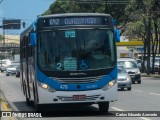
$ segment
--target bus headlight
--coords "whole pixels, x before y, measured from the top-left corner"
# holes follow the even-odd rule
[[[47,84],[43,84],[41,85],[43,89],[48,89],[48,85]]]
[[[39,81],[38,85],[43,89],[53,93],[54,92],[55,92],[57,91],[46,84],[44,83],[40,83]]]
[[[109,89],[114,86],[117,82],[117,80],[113,80],[111,81],[107,84],[101,88],[101,89],[105,91]]]

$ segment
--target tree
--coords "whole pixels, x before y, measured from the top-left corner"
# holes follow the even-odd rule
[[[88,0],[56,0],[43,15],[50,14],[67,13],[76,13],[80,12],[95,13],[104,13],[111,14],[114,18],[115,19],[120,22],[124,21],[125,15],[125,7],[128,5],[126,4],[125,5],[123,1],[122,5],[118,0],[109,0],[111,1],[105,0],[92,0],[94,1]],[[122,3],[123,0],[121,0]],[[124,1],[126,2],[126,0]]]
[[[3,41],[3,35],[0,35],[0,41]]]
[[[144,69],[144,62],[146,58],[146,53],[147,55],[147,66],[148,64],[147,71],[148,69],[147,74],[150,74],[150,50],[153,55],[153,61],[152,70],[154,73],[154,57],[158,52],[158,44],[160,49],[160,46],[160,35],[160,6],[160,1],[158,0],[120,0],[122,1],[116,0],[65,0],[56,0],[43,15],[49,14],[68,13],[76,13],[80,12],[93,13],[106,13],[111,15],[120,25],[120,27],[118,26],[119,29],[121,29],[121,35],[124,31],[124,34],[131,36],[135,36],[141,37],[143,42],[144,42],[144,51],[143,62],[142,66]],[[152,45],[151,50],[150,49],[150,45]]]
[[[147,74],[150,74],[150,60],[151,52],[153,57],[152,66],[152,72],[154,72],[154,60],[155,56],[158,52],[158,40],[160,39],[159,36],[159,31],[158,20],[160,20],[160,10],[159,5],[160,7],[160,2],[157,0],[132,0],[128,5],[126,8],[127,13],[129,10],[130,12],[129,21],[132,23],[127,23],[127,27],[126,29],[127,33],[134,34],[138,34],[136,33],[140,32],[140,34],[144,43],[144,57],[143,62],[146,58],[146,52],[147,54]],[[144,27],[143,26],[143,30],[140,26],[142,25],[138,23],[142,23]],[[144,67],[144,62],[143,63],[142,67]],[[138,29],[140,30],[137,30]]]

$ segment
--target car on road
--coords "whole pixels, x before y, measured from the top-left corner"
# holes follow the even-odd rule
[[[159,72],[160,70],[160,57],[156,56],[155,58],[154,65],[154,72]],[[150,70],[152,70],[153,60],[152,56],[150,59]],[[145,70],[144,70],[147,74],[147,59],[145,62]]]
[[[139,67],[140,71],[142,70],[142,60],[140,59],[136,59],[138,67]]]
[[[16,77],[20,77],[20,63],[16,68]]]
[[[16,67],[20,64],[12,64],[8,66],[6,70],[6,76],[13,75],[11,74],[16,74]]]
[[[132,82],[133,83],[138,82],[139,85],[141,82],[141,73],[138,67],[136,60],[132,58],[120,58],[117,60],[118,64],[118,65],[122,65],[126,70],[131,78]]]
[[[154,66],[155,72],[159,72],[160,70],[160,57],[155,57],[155,62]]]
[[[127,90],[131,90],[131,86],[132,82],[130,77],[127,72],[124,68],[123,66],[119,65],[118,66],[118,80],[117,81],[118,85],[118,89],[120,89],[124,90],[122,89],[127,88]]]
[[[1,72],[2,72],[6,71],[7,65],[8,67],[11,63],[12,62],[8,59],[4,59],[0,61],[0,68]]]

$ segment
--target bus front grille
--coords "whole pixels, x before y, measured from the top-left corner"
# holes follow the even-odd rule
[[[61,83],[62,84],[82,84],[89,83],[93,83],[99,80],[106,75],[102,75],[100,76],[89,77],[75,78],[63,78],[51,77],[51,79],[53,79]]]

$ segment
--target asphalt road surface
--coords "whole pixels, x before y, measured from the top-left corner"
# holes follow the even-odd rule
[[[52,109],[53,111],[54,112],[44,113],[43,116],[47,120],[51,119],[52,120],[54,117],[54,120],[83,120],[81,119],[90,120],[106,120],[104,119],[111,120],[159,120],[160,118],[160,117],[145,117],[147,116],[141,117],[112,117],[114,114],[121,115],[120,113],[130,112],[133,113],[137,111],[149,111],[149,113],[155,112],[160,114],[160,78],[144,77],[142,77],[142,83],[140,84],[132,84],[132,89],[131,91],[123,90],[124,91],[120,90],[118,92],[118,101],[116,102],[111,103],[110,106],[109,113],[103,114],[99,113],[97,105],[87,106],[68,105],[64,106],[46,106],[47,109]],[[14,111],[19,111],[23,112],[28,111],[37,112],[36,108],[34,106],[28,107],[25,102],[25,98],[21,90],[20,82],[20,78],[16,78],[15,76],[5,76],[5,73],[0,73],[0,89],[8,102]],[[26,119],[32,120],[40,119],[44,119],[44,118],[23,118]],[[55,111],[59,111],[58,113]]]

